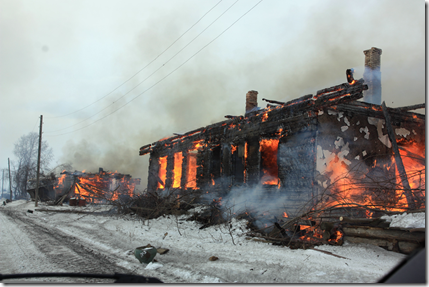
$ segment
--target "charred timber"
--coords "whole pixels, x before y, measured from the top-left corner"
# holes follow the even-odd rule
[[[346,75],[348,83],[353,83],[354,79],[353,75],[354,71],[353,69],[347,69],[346,71]]]
[[[226,115],[223,117],[230,119],[235,119],[240,118],[238,119],[243,119],[243,116],[238,116]]]
[[[395,230],[382,228],[370,227],[366,227],[360,226],[362,227],[343,227],[343,230],[346,236],[362,237],[369,238],[373,238],[395,240],[400,240],[416,242],[425,242],[425,232],[412,232],[401,230]]]
[[[171,142],[176,142],[174,141],[180,140],[186,137],[187,137],[201,133],[204,129],[204,127],[203,127],[196,129],[183,134],[184,135],[177,135],[158,142],[152,143],[152,146],[159,144],[163,145],[164,144]]]
[[[262,100],[272,104],[283,105],[286,103],[284,102],[273,100],[271,100],[263,98]]]
[[[369,244],[378,246],[386,249],[390,251],[401,252],[399,253],[409,254],[416,250],[420,249],[424,247],[424,243],[419,243],[407,241],[399,241],[395,239],[387,239],[371,238],[361,237],[345,236],[343,239],[351,243],[364,244]]]
[[[160,185],[165,186],[165,184],[157,174],[153,172],[151,172],[151,175],[154,176],[154,177]]]
[[[342,110],[352,112],[358,114],[384,119],[384,115],[382,111],[382,107],[380,105],[376,105],[363,102],[356,101],[353,101],[342,104],[339,104],[337,107]],[[414,122],[422,125],[425,121],[425,115],[417,113],[403,111],[399,111],[395,108],[387,108],[391,116],[392,120],[399,123],[405,121]]]
[[[358,79],[360,80],[356,80],[356,82],[352,85],[349,83],[345,83],[331,87],[320,90],[318,90],[315,97],[319,97],[319,96],[337,91],[344,90],[350,87],[354,86],[358,86],[363,85],[364,81],[363,79]],[[366,87],[365,91],[367,89]]]
[[[272,100],[267,99],[263,98],[262,100],[263,100],[269,103],[274,104],[285,106],[293,105],[307,100],[312,98],[313,96],[312,94],[308,94],[308,95],[303,96],[299,98],[286,102],[284,102]],[[275,105],[274,107],[276,107]]]
[[[363,97],[362,90],[352,89],[348,90],[345,90],[348,92],[339,92],[333,93],[327,96],[321,97],[318,98],[314,103],[314,107],[316,108],[323,107],[327,107],[340,104],[345,103],[359,99]],[[364,90],[368,89],[366,85],[363,86],[367,88],[362,89]]]
[[[408,204],[410,209],[415,209],[416,205],[414,199],[408,180],[405,169],[403,165],[402,159],[399,153],[398,145],[397,144],[395,135],[391,124],[391,120],[384,101],[382,102],[383,112],[385,117],[387,130],[390,140],[392,143],[393,150],[395,155],[395,160],[402,183],[404,189],[404,193]]]
[[[320,94],[316,99],[311,95],[307,95],[286,103],[273,109],[266,109],[253,112],[245,118],[241,116],[237,117],[188,132],[182,135],[178,135],[156,142],[151,145],[142,146],[140,150],[140,156],[149,153],[155,153],[159,156],[176,151],[187,150],[191,144],[196,141],[202,140],[206,149],[211,142],[216,142],[228,140],[233,141],[237,137],[241,137],[246,133],[246,137],[259,136],[280,136],[280,134],[276,134],[280,127],[283,130],[282,135],[312,129],[315,124],[314,120],[317,115],[316,111],[329,106],[342,104],[362,98],[362,91],[368,88],[363,83],[362,79],[351,85],[346,83],[323,90],[335,92]],[[264,115],[268,115],[268,120],[263,120]]]
[[[296,104],[301,102],[306,101],[312,98],[313,96],[312,94],[308,94],[308,95],[303,96],[299,98],[295,99],[285,103],[284,106],[288,106]]]
[[[140,146],[140,150],[143,150],[151,146],[151,144],[146,144],[148,145],[145,145],[141,147]]]
[[[151,144],[144,146],[140,148],[140,150],[139,155],[144,155],[151,152],[152,150]]]
[[[350,85],[346,83],[334,87],[328,88],[330,93],[326,92],[320,93],[319,95],[314,97],[309,97],[312,95],[307,95],[300,98],[304,101],[294,101],[295,103],[287,105],[282,109],[280,110],[295,114],[300,113],[305,110],[313,110],[317,108],[321,108],[357,100],[363,97],[362,90],[367,90],[368,86],[363,84],[363,80],[362,79],[358,81],[353,85]]]
[[[393,109],[394,110],[398,111],[399,112],[405,112],[411,110],[421,109],[424,108],[424,110],[426,106],[423,102],[423,104],[419,104],[410,106],[406,106]]]
[[[281,105],[277,105],[267,104],[267,106],[266,107],[270,109],[272,109],[276,108],[281,107]]]
[[[385,228],[390,226],[390,223],[380,217],[376,218],[364,218],[344,217],[340,217],[340,221],[343,226],[367,226]]]
[[[333,89],[328,92],[321,93],[316,95],[316,101],[319,100],[323,99],[332,98],[338,95],[350,94],[359,92],[363,92],[363,90],[367,90],[368,86],[364,84],[362,79],[351,85],[350,85],[346,83],[338,86],[337,87],[342,87],[337,89],[336,87],[331,88],[329,89]]]

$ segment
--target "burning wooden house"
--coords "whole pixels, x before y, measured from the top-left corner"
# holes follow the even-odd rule
[[[74,171],[76,172],[62,171],[60,178],[55,178],[48,184],[42,187],[48,191],[42,194],[47,196],[39,196],[43,200],[53,200],[57,203],[61,203],[64,201],[69,201],[70,198],[79,198],[84,199],[88,202],[97,203],[101,203],[117,199],[122,196],[132,197],[134,194],[135,186],[140,184],[140,178],[134,179],[128,174],[123,174],[116,172],[108,172],[100,168],[98,173],[82,172]],[[29,194],[34,198],[34,192]]]
[[[209,194],[211,198],[226,197],[233,190],[239,189],[244,197],[256,188],[259,194],[277,201],[276,209],[269,208],[271,215],[287,217],[297,215],[306,208],[337,206],[359,207],[363,206],[375,209],[392,210],[402,210],[424,208],[425,204],[425,115],[410,111],[425,105],[396,108],[389,108],[381,104],[380,67],[381,49],[373,48],[366,51],[364,79],[354,80],[352,70],[347,70],[346,75],[347,82],[286,102],[262,99],[268,103],[266,108],[257,108],[257,91],[249,91],[246,96],[246,111],[244,116],[226,116],[226,120],[179,135],[175,135],[141,147],[139,155],[150,154],[148,184],[148,191],[174,190],[181,193],[198,191],[202,194]],[[258,198],[254,204],[264,204]]]

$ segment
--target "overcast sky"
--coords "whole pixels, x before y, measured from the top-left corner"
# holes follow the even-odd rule
[[[69,161],[76,170],[98,171],[98,167],[139,177],[146,183],[149,156],[139,156],[139,147],[175,133],[184,132],[224,120],[224,115],[243,115],[245,108],[245,96],[248,90],[258,90],[259,107],[267,106],[262,98],[286,101],[332,86],[346,82],[345,69],[356,68],[355,78],[362,78],[364,61],[363,51],[372,47],[381,48],[382,98],[390,107],[425,103],[425,2],[421,0],[330,0],[302,0],[298,1],[270,0],[186,0],[159,0],[155,1],[131,0],[0,0],[0,72],[1,116],[0,167],[6,169],[8,156],[14,161],[13,146],[22,135],[38,131],[40,114],[44,116],[43,137],[53,149],[55,158],[52,166]]]

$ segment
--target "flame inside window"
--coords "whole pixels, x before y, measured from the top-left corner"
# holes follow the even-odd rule
[[[161,180],[164,184],[164,185],[158,182],[158,188],[162,189],[165,188],[166,175],[167,171],[167,156],[165,156],[159,158],[159,170],[158,175]]]
[[[182,168],[183,159],[183,155],[182,152],[176,152],[174,155],[174,160],[173,179],[173,188],[180,188],[181,186]]]
[[[261,183],[265,185],[278,185],[279,182],[278,175],[277,154],[279,139],[262,139],[260,142],[260,149],[262,161],[262,170],[263,174],[262,176]]]
[[[187,163],[187,177],[186,188],[196,188],[197,186],[196,182],[197,166],[197,150],[192,150],[188,152]]]

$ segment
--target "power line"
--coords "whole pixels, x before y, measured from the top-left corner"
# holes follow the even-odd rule
[[[75,126],[80,124],[94,117],[102,112],[123,98],[143,83],[157,72],[167,64],[187,47],[193,42],[203,33],[210,27],[220,18],[236,4],[239,0],[237,0],[230,6],[213,21],[204,29],[181,49],[171,57],[163,64],[157,69],[144,79],[141,81],[134,87],[123,95],[107,106],[98,112],[85,119],[65,128],[60,129],[51,131],[46,131],[49,133],[60,131],[64,129],[68,129]]]
[[[99,119],[83,127],[66,133],[55,135],[50,135],[53,136],[58,136],[67,134],[75,132],[86,128],[106,118],[116,112],[120,109],[127,105],[148,91],[168,77],[184,65],[191,59],[216,40],[234,25],[264,0],[261,0],[253,6],[236,20],[229,26],[224,30],[217,36],[205,45],[190,57],[177,67],[165,76],[145,90],[133,98],[129,101],[110,113]]]
[[[32,127],[31,132],[35,132],[34,131],[37,125],[37,122],[35,122],[35,124],[33,128]]]
[[[201,17],[189,28],[174,41],[163,51],[159,54],[152,60],[142,68],[134,74],[124,82],[115,88],[110,92],[104,96],[90,104],[82,108],[70,113],[61,116],[51,117],[47,117],[50,118],[58,118],[67,116],[76,113],[89,107],[96,103],[105,98],[121,87],[128,82],[138,74],[145,69],[152,63],[156,60],[168,50],[179,40],[188,32],[198,23],[211,11],[218,5],[223,1],[221,0],[217,3],[211,8]]]

